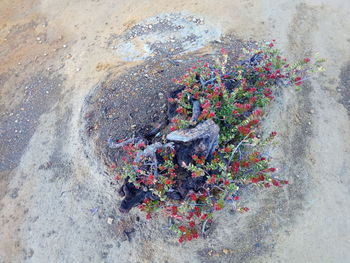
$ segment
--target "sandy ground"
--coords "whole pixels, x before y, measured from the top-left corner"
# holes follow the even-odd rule
[[[350,79],[350,2],[341,0],[326,1],[316,0],[293,1],[281,0],[243,0],[203,1],[189,0],[167,1],[153,0],[105,1],[1,0],[0,5],[0,195],[0,262],[299,262],[350,262],[350,163]],[[285,91],[273,106],[265,122],[266,128],[280,132],[279,144],[271,150],[284,175],[292,183],[284,189],[263,191],[252,189],[244,194],[246,203],[253,211],[243,215],[232,215],[225,210],[208,238],[180,246],[174,237],[163,229],[164,223],[160,218],[147,223],[136,211],[122,216],[116,210],[118,200],[104,173],[104,168],[93,155],[82,138],[82,110],[86,105],[86,99],[111,74],[122,74],[150,58],[157,58],[150,46],[182,42],[177,53],[185,55],[191,52],[207,52],[211,41],[219,41],[223,35],[234,36],[238,39],[260,41],[275,39],[286,56],[292,59],[308,56],[314,57],[317,52],[327,60],[325,73],[308,83],[301,92]],[[179,34],[156,28],[157,17],[161,20],[176,20],[180,29]],[[138,25],[151,25],[146,33],[133,35]],[[114,219],[111,225],[107,223],[109,217]]]

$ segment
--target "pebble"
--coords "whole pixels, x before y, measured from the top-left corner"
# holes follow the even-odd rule
[[[110,226],[112,224],[114,219],[110,217],[108,217],[107,222]]]
[[[82,68],[77,68],[76,70],[78,73],[81,69]]]
[[[65,48],[68,46],[64,44],[62,47]]]
[[[313,114],[314,112],[314,110],[310,110],[310,113]]]
[[[131,126],[132,129],[136,128],[136,125],[134,124],[132,125]]]
[[[36,38],[38,42],[39,41],[42,39],[39,37]]]
[[[225,254],[229,254],[231,251],[228,249],[223,249],[223,253]]]
[[[149,29],[153,29],[151,28],[154,26],[150,25],[148,27]]]

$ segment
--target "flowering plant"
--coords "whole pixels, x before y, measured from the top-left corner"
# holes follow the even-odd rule
[[[222,48],[222,60],[216,65],[212,66],[208,63],[192,67],[180,79],[174,79],[175,83],[183,87],[177,95],[168,99],[169,104],[175,107],[176,114],[171,120],[171,131],[189,128],[207,120],[212,120],[220,129],[218,140],[217,144],[210,158],[194,154],[190,163],[179,165],[176,161],[176,149],[169,143],[154,148],[155,163],[147,156],[142,156],[149,145],[143,141],[124,144],[123,149],[127,152],[127,156],[123,157],[124,165],[117,168],[117,174],[116,179],[124,179],[135,187],[149,193],[138,207],[146,213],[146,218],[150,219],[153,213],[158,212],[171,219],[171,229],[179,234],[179,242],[192,240],[205,232],[207,223],[212,221],[215,212],[224,208],[226,204],[231,204],[234,210],[242,213],[247,212],[249,208],[239,206],[238,189],[250,184],[266,187],[274,186],[279,187],[289,183],[276,177],[276,168],[270,166],[270,158],[262,154],[258,151],[275,138],[276,131],[261,139],[262,130],[259,123],[265,111],[266,106],[273,100],[276,90],[290,86],[299,87],[311,72],[322,70],[321,64],[322,60],[316,60],[313,64],[308,57],[292,65],[288,64],[271,42],[256,50],[244,51],[246,59],[232,66],[227,66],[228,53]],[[199,184],[185,192],[181,198],[174,198],[173,192],[189,177]],[[194,112],[193,101],[199,102],[199,109],[197,118],[193,118]]]

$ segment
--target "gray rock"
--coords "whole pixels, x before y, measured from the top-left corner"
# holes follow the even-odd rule
[[[189,164],[192,160],[192,155],[195,154],[198,156],[205,156],[206,160],[210,159],[213,152],[218,143],[219,131],[220,131],[219,126],[215,124],[213,120],[208,120],[204,122],[199,124],[195,127],[191,129],[187,129],[179,130],[172,132],[167,135],[167,140],[175,142],[177,154],[178,165]]]

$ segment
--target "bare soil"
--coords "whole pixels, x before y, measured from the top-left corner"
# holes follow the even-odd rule
[[[350,32],[349,3],[341,0],[327,1],[302,0],[294,1],[250,1],[203,1],[181,0],[169,2],[159,1],[102,1],[2,0],[0,6],[0,174],[0,262],[299,262],[349,262],[350,207],[349,203],[350,187],[350,145],[349,94]],[[125,215],[117,211],[119,199],[111,182],[111,175],[99,156],[114,154],[105,150],[105,141],[108,136],[129,137],[147,124],[163,121],[166,95],[173,87],[169,77],[179,75],[198,58],[213,60],[221,46],[226,47],[235,56],[239,47],[277,38],[278,44],[288,58],[314,57],[317,52],[326,59],[327,72],[305,84],[301,92],[286,90],[279,95],[265,119],[264,123],[266,132],[277,130],[279,134],[278,144],[265,150],[273,156],[280,175],[290,181],[290,185],[280,189],[264,189],[250,188],[242,193],[242,204],[251,208],[249,213],[238,215],[226,210],[221,212],[211,229],[210,236],[181,246],[175,236],[166,229],[167,222],[161,218],[148,221],[136,209]]]

